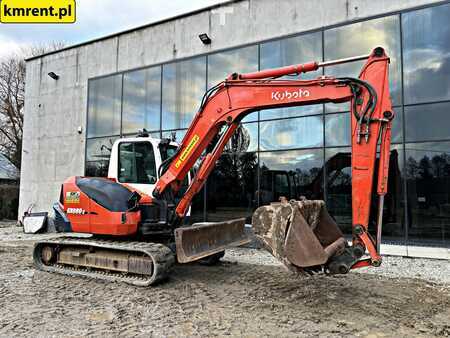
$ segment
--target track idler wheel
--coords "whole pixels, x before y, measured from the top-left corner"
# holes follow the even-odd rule
[[[41,258],[43,263],[47,265],[51,264],[55,262],[56,262],[56,257],[57,259],[56,253],[54,248],[50,246],[44,246],[41,251]]]

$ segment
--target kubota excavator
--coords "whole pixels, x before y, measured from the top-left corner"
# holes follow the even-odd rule
[[[53,223],[57,231],[93,234],[91,238],[66,237],[39,241],[35,246],[33,254],[36,267],[45,271],[117,281],[143,286],[152,285],[166,278],[175,262],[185,263],[208,257],[219,257],[228,246],[248,243],[244,230],[245,220],[241,219],[217,223],[200,223],[185,225],[183,221],[193,198],[201,189],[228,141],[246,115],[257,110],[325,103],[350,102],[351,114],[352,213],[353,241],[349,246],[333,219],[329,216],[323,201],[307,200],[283,200],[258,208],[253,215],[252,224],[256,236],[271,253],[285,264],[287,268],[298,273],[347,273],[350,269],[381,264],[380,250],[383,204],[387,189],[392,121],[394,117],[389,92],[388,68],[389,59],[383,48],[377,47],[368,55],[324,62],[313,62],[244,74],[234,73],[205,93],[199,109],[179,147],[163,139],[157,146],[161,152],[161,164],[156,172],[145,171],[148,161],[145,148],[141,137],[130,141],[123,148],[124,156],[111,172],[108,178],[71,177],[62,184],[59,202],[54,205]],[[358,78],[321,76],[313,80],[300,80],[301,74],[329,66],[358,60],[366,60]],[[372,236],[368,230],[371,201],[374,181],[377,185],[378,215],[376,234]],[[129,169],[152,185],[152,193],[120,178]],[[194,176],[190,180],[185,179],[199,158],[201,163]],[[126,163],[127,151],[136,153],[132,166]],[[121,141],[117,141],[113,148],[112,161],[117,163],[116,153]],[[374,180],[375,166],[378,166],[378,178]],[[377,162],[377,147],[379,147],[379,158]]]

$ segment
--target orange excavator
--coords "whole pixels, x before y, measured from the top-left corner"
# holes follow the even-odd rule
[[[54,205],[54,217],[49,220],[50,227],[59,232],[93,234],[89,237],[66,236],[37,242],[33,253],[35,266],[44,271],[124,282],[141,286],[152,285],[166,278],[175,262],[186,263],[198,260],[217,261],[227,247],[245,244],[249,241],[245,231],[245,218],[216,223],[197,223],[187,226],[184,221],[194,197],[201,189],[234,132],[247,114],[258,110],[326,103],[350,102],[351,116],[352,223],[353,239],[350,245],[326,210],[324,201],[302,199],[289,201],[285,199],[257,209],[252,217],[252,226],[257,239],[289,269],[298,273],[347,273],[350,269],[381,264],[380,248],[384,197],[387,192],[392,121],[394,117],[390,99],[388,73],[389,59],[383,48],[377,47],[368,55],[324,62],[313,62],[244,74],[234,73],[205,93],[198,111],[180,145],[176,146],[168,140],[161,140],[158,144],[161,161],[156,172],[145,171],[150,162],[149,152],[154,153],[154,148],[146,148],[142,137],[112,146],[123,152],[124,158],[118,168],[112,169],[108,178],[71,177],[62,184],[59,201]],[[301,74],[329,66],[366,59],[358,78],[321,76],[313,80],[301,80]],[[153,184],[151,194],[119,177],[130,168]],[[371,234],[368,227],[374,183],[376,187],[378,202],[378,216],[376,234]],[[129,154],[134,154],[134,166],[125,166]],[[198,160],[201,164],[193,176],[191,171]],[[374,177],[377,168],[379,177]]]

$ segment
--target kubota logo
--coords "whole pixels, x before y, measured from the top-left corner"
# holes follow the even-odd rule
[[[299,90],[291,91],[287,90],[283,91],[275,91],[271,93],[271,97],[273,100],[280,101],[285,100],[296,99],[310,96],[310,92],[309,90],[301,89],[297,89]]]

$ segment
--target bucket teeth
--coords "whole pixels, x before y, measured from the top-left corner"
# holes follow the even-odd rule
[[[269,252],[283,263],[290,270],[296,272],[304,272],[311,269],[316,270],[327,263],[333,257],[340,254],[345,249],[346,243],[341,231],[327,212],[324,201],[320,200],[304,200],[300,201],[285,201],[258,208],[253,215],[252,224],[256,237]]]

